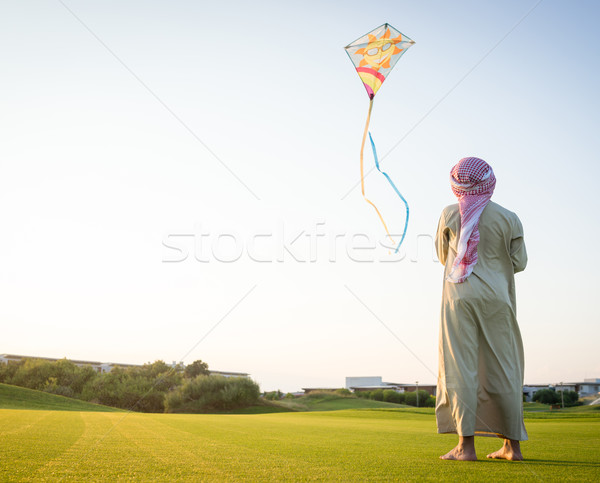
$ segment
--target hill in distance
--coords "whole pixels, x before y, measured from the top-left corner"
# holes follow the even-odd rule
[[[44,392],[0,383],[0,409],[50,410],[67,411],[84,411],[111,412],[124,411],[119,409],[52,394]]]

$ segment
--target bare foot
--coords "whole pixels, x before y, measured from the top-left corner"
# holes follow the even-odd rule
[[[523,459],[522,453],[521,453],[519,441],[514,441],[505,439],[504,442],[503,447],[499,450],[495,452],[488,454],[486,458],[499,459],[503,459],[513,461],[522,461]]]
[[[459,444],[456,447],[446,454],[440,457],[440,459],[445,460],[472,461],[476,461],[477,457],[474,449],[465,448]]]

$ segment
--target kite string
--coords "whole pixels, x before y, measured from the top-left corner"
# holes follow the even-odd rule
[[[375,145],[370,132],[368,133],[373,153],[375,164],[378,171],[384,175],[391,185],[394,190],[405,204],[406,212],[405,223],[403,233],[400,241],[395,250],[395,253],[397,253],[399,249],[405,238],[408,223],[409,219],[409,206],[406,200],[397,188],[387,173],[382,171],[380,167],[376,151]]]
[[[373,202],[372,202],[367,198],[365,193],[364,178],[364,148],[368,131],[370,120],[371,113],[373,105],[373,98],[371,98],[370,101],[367,119],[361,145],[360,158],[361,184],[361,189],[363,198],[374,208],[381,221],[390,240],[395,244],[392,236],[389,231],[387,226],[380,212]]]

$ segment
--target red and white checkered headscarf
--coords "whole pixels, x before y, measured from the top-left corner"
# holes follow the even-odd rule
[[[480,215],[490,200],[496,184],[496,179],[492,169],[484,160],[474,157],[468,157],[460,160],[452,169],[450,173],[450,179],[452,190],[458,199],[461,218],[461,229],[457,249],[457,254],[449,274],[447,280],[454,283],[463,283],[472,272],[477,260],[477,248],[480,238],[478,226]]]

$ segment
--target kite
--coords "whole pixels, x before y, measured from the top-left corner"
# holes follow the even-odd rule
[[[362,141],[360,153],[361,188],[363,198],[375,209],[384,227],[387,234],[394,244],[393,239],[379,210],[372,201],[367,198],[365,192],[363,155],[366,138],[368,132],[377,170],[383,174],[404,203],[406,212],[404,231],[395,251],[397,253],[405,237],[408,223],[409,213],[408,204],[387,173],[383,172],[380,167],[371,133],[368,131],[374,98],[382,84],[399,59],[406,51],[415,42],[401,33],[390,25],[385,23],[346,46],[345,49],[365,87],[370,100],[368,114]]]

